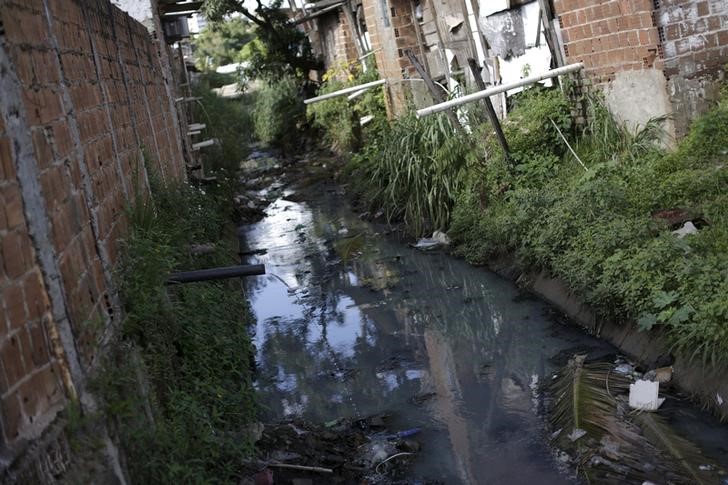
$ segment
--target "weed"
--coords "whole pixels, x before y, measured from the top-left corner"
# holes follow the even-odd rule
[[[239,164],[248,154],[248,143],[252,140],[254,128],[253,118],[250,113],[255,102],[255,94],[247,93],[238,98],[228,99],[220,97],[207,87],[207,81],[195,86],[194,95],[202,98],[194,107],[194,118],[207,125],[204,133],[213,135],[220,143],[207,148],[202,153],[202,161],[208,175],[221,173],[228,176],[232,176],[238,168]],[[205,74],[204,79],[209,80],[213,74]]]
[[[166,275],[175,270],[231,264],[233,252],[225,247],[223,230],[229,213],[224,187],[214,186],[202,190],[185,184],[163,187],[151,176],[152,198],[137,199],[137,204],[130,209],[131,233],[125,242],[123,262],[118,277],[125,313],[121,342],[105,363],[104,370],[92,385],[103,399],[104,411],[115,423],[123,445],[132,480],[142,483],[200,483],[232,481],[241,460],[251,452],[251,445],[244,431],[255,415],[250,376],[251,345],[246,331],[251,316],[237,281],[209,282],[169,287],[165,285]],[[216,242],[218,248],[213,254],[194,258],[188,252],[189,243]],[[140,380],[149,384],[145,393]]]
[[[305,110],[299,91],[300,86],[295,77],[285,76],[277,80],[265,83],[262,89],[258,92],[254,110],[254,119],[255,133],[258,139],[264,143],[286,149],[291,149],[296,140],[300,125],[305,119]]]
[[[351,101],[345,96],[335,98],[309,105],[307,111],[307,116],[313,127],[319,129],[323,135],[325,143],[338,153],[344,153],[357,150],[362,140],[363,134],[359,125],[359,119],[366,115],[374,116],[374,126],[379,126],[386,118],[383,93],[381,88],[373,88]],[[351,65],[347,64],[329,71],[323,76],[325,81],[318,94],[327,94],[348,87],[358,85],[377,80],[379,76],[373,63],[373,57],[368,67],[366,71],[362,71],[357,64]]]
[[[420,235],[432,230],[447,227],[455,196],[460,191],[467,160],[469,138],[454,137],[454,130],[447,118],[440,116],[419,119],[412,115],[397,121],[383,131],[380,138],[372,140],[361,153],[354,156],[348,169],[351,179],[356,180],[359,193],[372,208],[383,208],[389,220],[404,220],[413,233]]]
[[[457,198],[450,232],[463,256],[480,264],[500,253],[515,253],[526,268],[548,271],[566,281],[569,286],[605,316],[637,322],[643,330],[661,326],[676,351],[714,363],[728,359],[728,332],[725,325],[728,308],[724,295],[728,289],[728,223],[725,190],[728,185],[728,100],[723,100],[715,109],[694,123],[690,134],[673,153],[660,148],[665,136],[658,120],[652,120],[635,132],[616,122],[598,99],[590,96],[590,123],[571,143],[589,169],[585,174],[574,162],[542,119],[554,109],[566,107],[556,94],[534,91],[523,98],[504,127],[518,164],[514,173],[509,172],[493,140],[486,142],[490,155],[480,175],[470,174]],[[684,207],[710,221],[698,233],[678,240],[666,225],[650,216],[657,210]]]

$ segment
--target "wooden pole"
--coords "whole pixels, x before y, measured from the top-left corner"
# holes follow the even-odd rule
[[[506,158],[510,160],[510,151],[499,120],[489,97],[483,98],[483,100],[488,117],[495,130],[497,138],[505,154]],[[473,58],[468,58],[468,62],[477,86],[480,91],[485,90],[486,87],[481,75],[480,68],[477,61]]]
[[[561,67],[565,65],[565,61],[562,56],[558,38],[554,30],[552,22],[554,17],[549,0],[538,0],[538,4],[541,12],[540,18],[543,22],[546,40],[552,55],[552,58],[556,67]]]
[[[438,89],[432,79],[419,61],[414,53],[411,49],[406,49],[405,53],[415,68],[427,87],[437,105],[445,101],[442,91]],[[463,129],[454,110],[449,109],[449,110],[444,111],[452,123],[455,129]]]

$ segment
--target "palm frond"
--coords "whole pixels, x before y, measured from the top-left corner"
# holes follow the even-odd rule
[[[715,471],[716,466],[707,459],[696,445],[679,435],[667,422],[664,418],[656,414],[644,412],[635,416],[635,421],[642,430],[647,440],[668,456],[675,468],[675,472],[686,482],[692,481],[701,484],[714,483],[715,477],[700,468],[702,466]]]

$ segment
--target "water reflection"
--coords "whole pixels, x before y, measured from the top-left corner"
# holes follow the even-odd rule
[[[423,450],[414,467],[416,475],[449,483],[565,483],[572,480],[560,470],[547,446],[531,388],[556,368],[550,358],[570,348],[591,349],[592,355],[612,353],[613,349],[571,327],[564,327],[548,319],[545,304],[530,300],[514,302],[518,294],[513,285],[488,272],[441,254],[422,254],[376,232],[376,228],[358,219],[335,194],[324,194],[311,205],[281,200],[269,207],[267,219],[241,230],[247,249],[268,249],[268,253],[250,260],[262,262],[286,284],[271,276],[245,281],[257,320],[255,339],[260,376],[257,384],[267,417],[273,418],[294,414],[321,421],[385,412],[391,413],[394,427],[422,427]]]

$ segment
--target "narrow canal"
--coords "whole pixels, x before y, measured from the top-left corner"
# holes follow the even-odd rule
[[[423,253],[388,235],[385,227],[362,221],[350,208],[336,186],[308,192],[304,202],[288,191],[270,205],[263,220],[240,229],[241,241],[250,249],[267,249],[267,254],[250,257],[250,262],[264,262],[269,275],[247,281],[247,292],[257,321],[254,338],[259,375],[256,385],[265,421],[295,415],[318,422],[387,412],[395,429],[422,428],[418,438],[423,447],[410,469],[413,477],[450,484],[523,483],[575,483],[574,474],[549,447],[536,389],[576,352],[588,352],[591,357],[617,354],[614,348],[564,322],[549,305],[520,293],[510,281],[440,252]],[[683,427],[696,432],[707,446],[726,453],[728,432],[711,430],[710,421],[696,411],[683,412]]]

